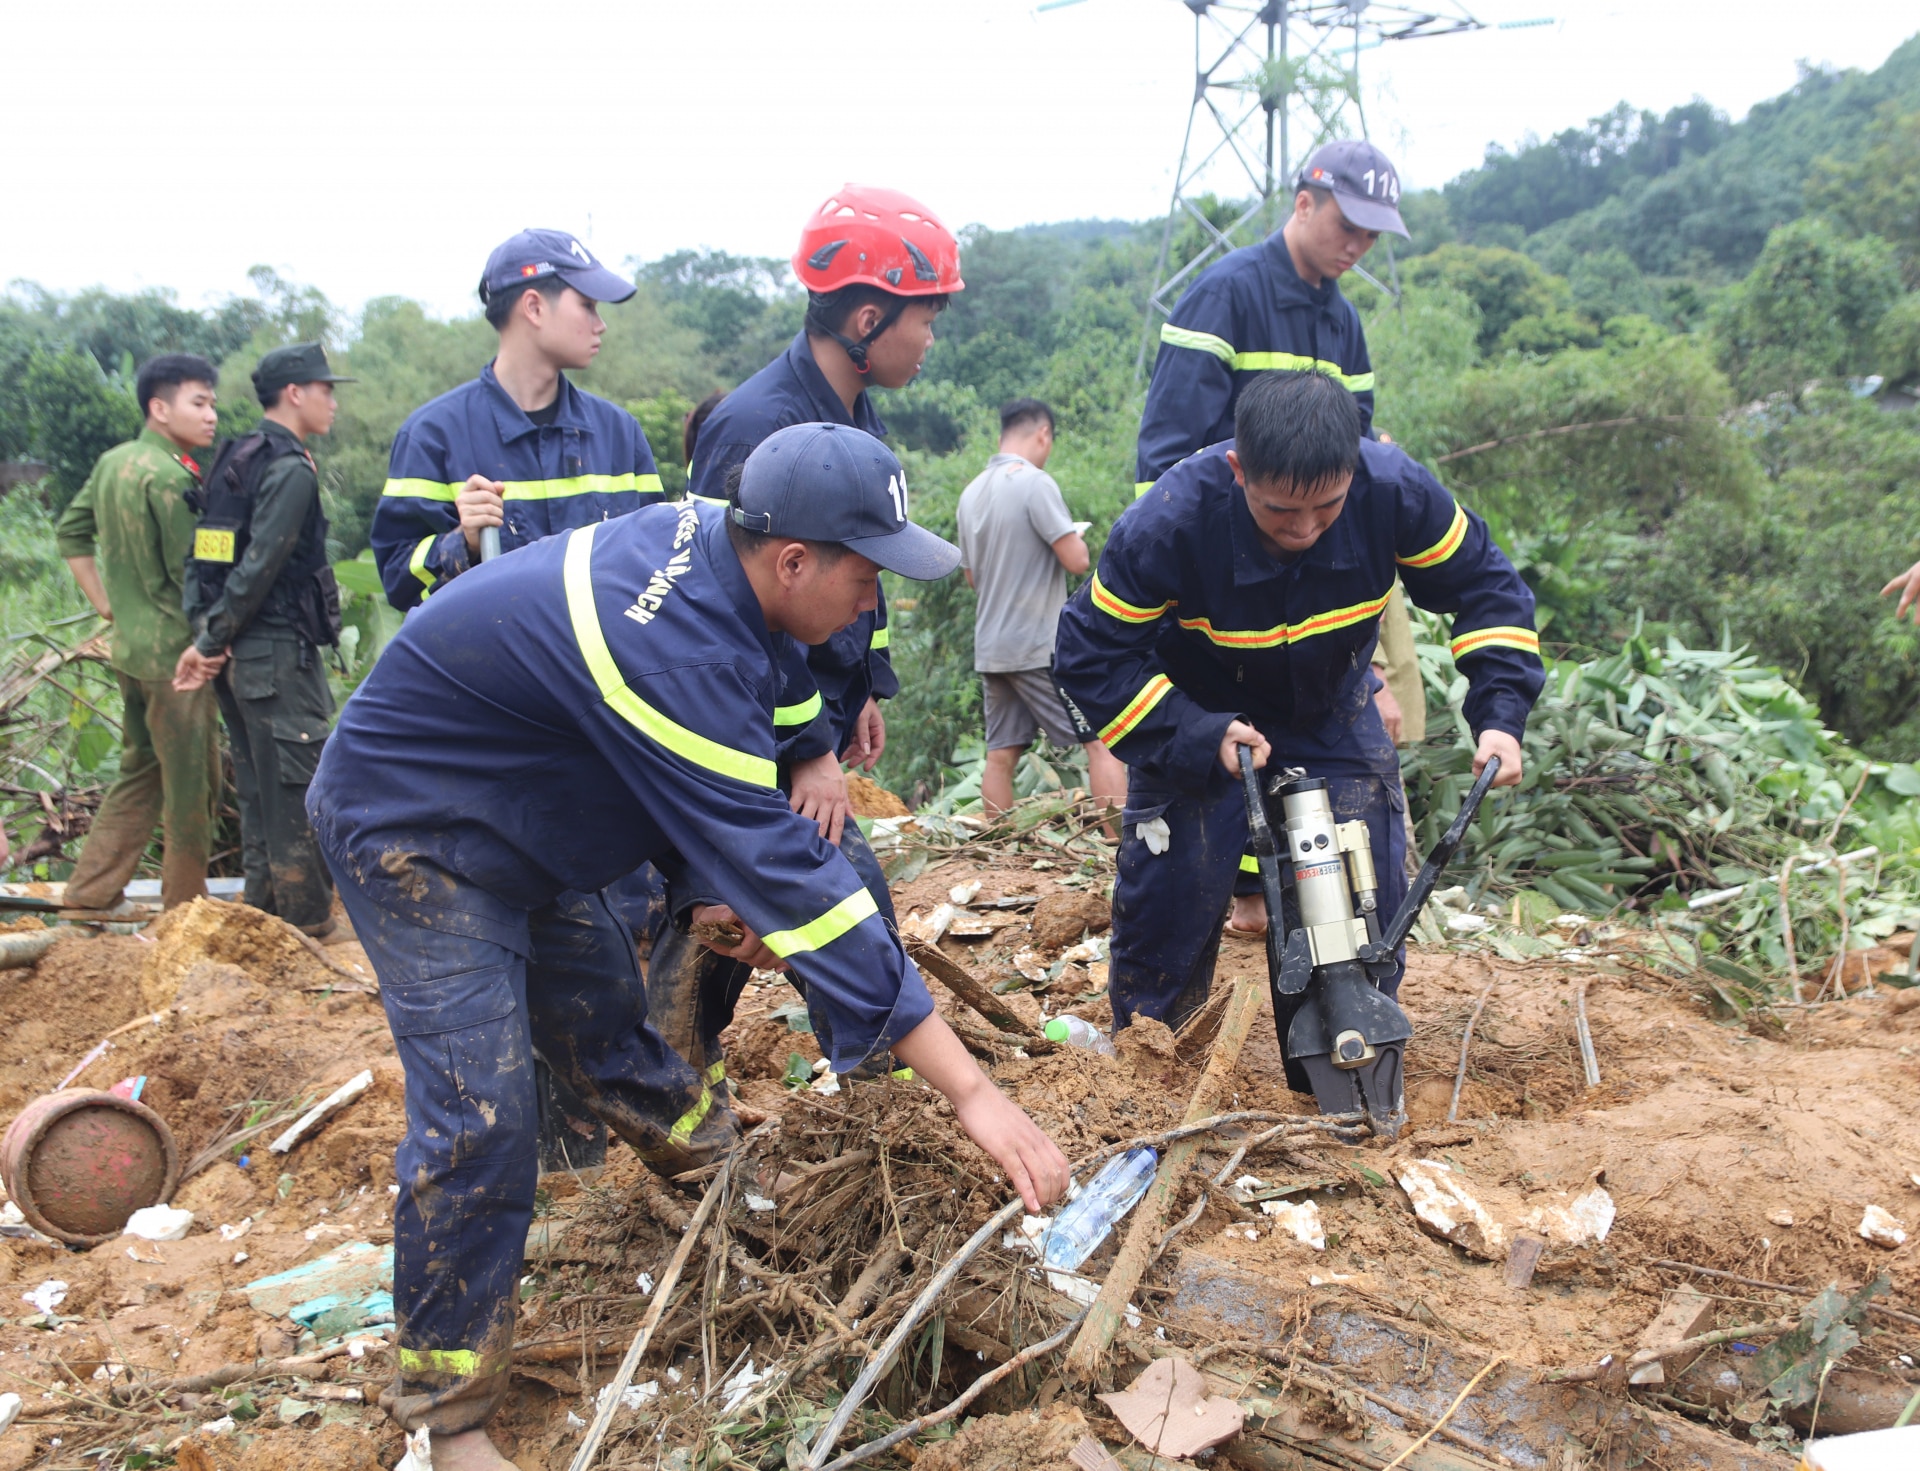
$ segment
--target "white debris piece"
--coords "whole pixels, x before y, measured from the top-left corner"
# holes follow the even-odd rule
[[[1106,954],[1103,941],[1095,936],[1063,951],[1059,957],[1062,962],[1070,963],[1091,964],[1106,959]]]
[[[980,881],[976,880],[953,886],[949,891],[949,899],[956,906],[969,905],[979,892],[982,886]]]
[[[1046,1269],[1046,1276],[1050,1287],[1080,1306],[1090,1306],[1098,1297],[1102,1284],[1073,1272],[1053,1269]]]
[[[629,1386],[622,1391],[619,1402],[622,1409],[638,1410],[648,1401],[658,1397],[660,1388],[657,1380],[650,1380],[642,1384]],[[596,1408],[603,1408],[612,1394],[613,1386],[609,1384],[600,1390],[596,1399]]]
[[[220,1436],[234,1433],[237,1424],[231,1414],[203,1424],[198,1428],[201,1434],[209,1436]],[[413,1471],[413,1464],[410,1459],[402,1462],[396,1471]]]
[[[643,1295],[651,1295],[655,1287],[655,1279],[651,1273],[641,1272],[636,1279],[636,1284]]]
[[[581,1418],[570,1409],[566,1415],[566,1424],[569,1429],[577,1430],[586,1428],[588,1422]]]
[[[775,1201],[771,1198],[759,1195],[749,1191],[745,1195],[745,1201],[749,1210],[758,1213],[772,1213],[776,1207]]]
[[[1469,913],[1455,913],[1448,916],[1446,926],[1448,930],[1457,933],[1467,934],[1483,932],[1489,928],[1490,922],[1484,917]]]
[[[1905,1225],[1880,1206],[1870,1204],[1865,1210],[1857,1233],[1871,1244],[1891,1249],[1900,1246],[1907,1240]]]
[[[0,1433],[4,1433],[14,1422],[21,1412],[23,1401],[19,1394],[11,1392],[0,1394]]]
[[[126,1223],[122,1234],[156,1242],[177,1241],[185,1238],[192,1226],[195,1217],[191,1211],[164,1205],[156,1205],[135,1211]]]
[[[425,1427],[407,1437],[407,1453],[393,1471],[432,1471],[431,1429]]]
[[[1038,1259],[1042,1257],[1044,1237],[1055,1219],[1051,1216],[1024,1215],[1016,1228],[1005,1233],[1003,1237],[1003,1249],[1011,1251],[1024,1251]]]
[[[1491,1261],[1504,1258],[1509,1233],[1440,1160],[1419,1159],[1401,1162],[1394,1167],[1395,1178],[1408,1197],[1420,1224],[1430,1232],[1461,1247],[1471,1254]]]
[[[269,1145],[269,1152],[279,1154],[288,1153],[302,1138],[326,1118],[367,1091],[372,1086],[373,1076],[371,1070],[363,1070],[305,1113]]]
[[[768,1376],[763,1373],[757,1373],[753,1361],[750,1357],[746,1364],[734,1377],[723,1384],[722,1389],[726,1396],[722,1408],[722,1413],[730,1413],[739,1407],[756,1387]]]
[[[1261,1213],[1275,1219],[1276,1228],[1290,1233],[1295,1240],[1318,1251],[1326,1250],[1326,1239],[1317,1203],[1310,1200],[1298,1203],[1269,1200],[1261,1203]]]
[[[52,1279],[43,1282],[31,1291],[22,1295],[22,1299],[43,1314],[51,1314],[63,1303],[69,1290],[69,1284],[62,1280]]]
[[[906,938],[920,940],[928,944],[935,944],[946,932],[954,917],[954,905],[944,903],[935,907],[928,916],[922,917],[918,910],[913,911],[907,918],[899,923],[899,929]]]
[[[249,1259],[249,1255],[246,1251],[241,1251],[236,1253],[233,1259],[233,1264],[237,1265],[245,1263]]]
[[[1232,1185],[1232,1190],[1235,1195],[1242,1198],[1254,1192],[1265,1188],[1265,1182],[1257,1177],[1250,1175],[1245,1175],[1235,1180]]]
[[[1151,853],[1156,856],[1167,852],[1170,845],[1170,828],[1163,815],[1137,825],[1136,831]]]
[[[1769,1213],[1767,1219],[1770,1224],[1781,1227],[1791,1227],[1794,1223],[1794,1218],[1790,1210],[1780,1208]]]
[[[1604,1241],[1615,1219],[1616,1208],[1610,1194],[1596,1184],[1565,1206],[1551,1204],[1535,1207],[1521,1215],[1517,1225],[1546,1235],[1553,1244],[1565,1246],[1581,1246]]]
[[[223,1224],[218,1228],[222,1242],[232,1242],[240,1239],[246,1235],[251,1228],[253,1221],[251,1217],[247,1215],[238,1225],[228,1224]]]
[[[1046,980],[1049,964],[1032,948],[1023,948],[1012,959],[1013,968],[1029,981],[1037,983]]]

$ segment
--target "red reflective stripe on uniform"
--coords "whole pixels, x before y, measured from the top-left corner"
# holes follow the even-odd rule
[[[1162,673],[1151,678],[1120,714],[1100,732],[1101,741],[1110,746],[1129,733],[1167,694],[1173,687],[1170,679]]]
[[[1116,596],[1104,586],[1096,572],[1092,582],[1091,598],[1095,605],[1108,614],[1123,621],[1134,623],[1144,623],[1153,621],[1163,615],[1173,604],[1169,602],[1154,608],[1148,608],[1132,604]]]
[[[1513,626],[1501,626],[1478,629],[1455,637],[1451,643],[1451,652],[1456,660],[1468,653],[1494,647],[1504,647],[1534,654],[1539,654],[1539,638],[1534,630]]]
[[[1199,632],[1218,645],[1236,648],[1268,648],[1296,642],[1313,635],[1337,630],[1379,615],[1385,608],[1389,595],[1368,602],[1314,616],[1297,625],[1282,625],[1264,630],[1218,630],[1204,617],[1178,620],[1181,628]]]
[[[1433,567],[1445,561],[1455,553],[1464,540],[1468,525],[1468,520],[1464,509],[1456,506],[1455,515],[1447,533],[1434,545],[1410,558],[1395,558],[1399,565],[1421,569]]]

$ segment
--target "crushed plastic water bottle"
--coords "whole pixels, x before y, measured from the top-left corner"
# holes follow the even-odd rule
[[[1141,1199],[1154,1178],[1158,1162],[1157,1150],[1142,1146],[1110,1160],[1059,1214],[1045,1236],[1042,1256],[1046,1267],[1066,1271],[1076,1271],[1107,1237],[1120,1219]]]
[[[1045,1023],[1044,1034],[1047,1039],[1053,1042],[1087,1050],[1106,1056],[1116,1056],[1114,1045],[1103,1030],[1079,1017],[1068,1015],[1053,1018]]]

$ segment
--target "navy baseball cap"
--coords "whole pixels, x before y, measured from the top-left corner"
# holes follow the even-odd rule
[[[855,427],[828,423],[808,423],[783,427],[761,443],[745,461],[732,519],[745,528],[765,534],[842,545],[901,576],[926,582],[947,576],[960,564],[959,548],[908,519],[905,473],[895,455],[879,439]]]
[[[635,284],[605,267],[577,238],[563,231],[540,229],[523,230],[495,248],[488,259],[479,288],[482,303],[489,302],[496,293],[554,276],[595,302],[620,303],[634,294]]]
[[[1312,154],[1299,174],[1297,188],[1317,187],[1331,191],[1346,219],[1361,229],[1391,233],[1410,238],[1397,208],[1401,190],[1398,174],[1383,152],[1366,140],[1339,140],[1322,146]]]

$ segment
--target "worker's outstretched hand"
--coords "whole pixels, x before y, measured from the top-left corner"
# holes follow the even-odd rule
[[[743,937],[738,945],[730,947],[708,941],[701,942],[715,952],[740,961],[757,970],[786,971],[789,965],[766,946],[757,934],[726,905],[695,905],[690,912],[690,921],[695,924],[729,925],[740,931]]]
[[[1901,594],[1895,613],[1896,622],[1913,608],[1913,617],[1916,625],[1920,625],[1920,562],[1916,562],[1913,566],[1887,583],[1880,594],[1885,596],[1899,589]]]
[[[884,749],[886,738],[885,723],[877,701],[869,697],[856,719],[851,737],[840,758],[843,762],[869,772],[874,768]]]
[[[1070,1172],[1065,1156],[1033,1120],[989,1079],[943,1019],[933,1013],[891,1047],[895,1056],[948,1098],[968,1135],[1002,1167],[1030,1214],[1065,1195]]]
[[[504,524],[503,484],[476,473],[455,493],[455,504],[459,517],[459,523],[471,557],[478,557],[480,553],[480,532],[488,526],[497,527]]]
[[[1238,782],[1241,776],[1237,747],[1244,745],[1252,749],[1253,765],[1257,771],[1265,766],[1271,753],[1270,743],[1248,722],[1236,720],[1228,726],[1219,751],[1219,759],[1224,769]]]
[[[813,758],[795,763],[792,767],[790,805],[795,812],[816,822],[820,836],[831,844],[838,845],[846,822],[851,813],[847,782],[837,757],[830,751]]]
[[[1492,784],[1496,788],[1514,786],[1520,782],[1523,775],[1523,761],[1521,745],[1515,737],[1504,731],[1489,729],[1481,734],[1477,746],[1472,771],[1477,778],[1491,756],[1500,758],[1500,769]]]

